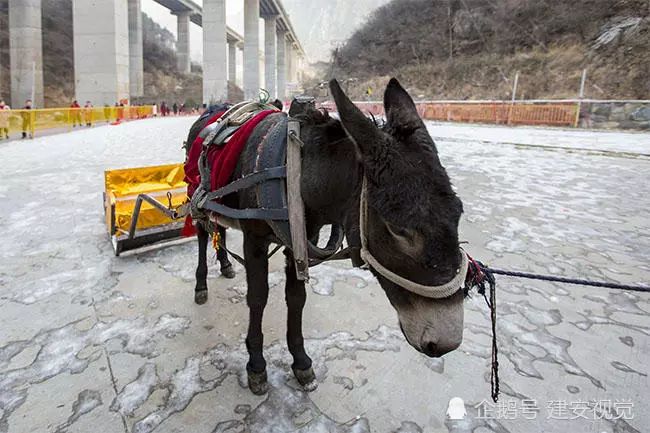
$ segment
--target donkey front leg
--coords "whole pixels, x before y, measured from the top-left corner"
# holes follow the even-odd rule
[[[196,281],[194,299],[195,299],[195,303],[201,305],[206,303],[208,298],[207,276],[208,272],[207,261],[207,250],[209,238],[209,235],[201,223],[196,224],[198,244],[198,265],[196,271]]]
[[[244,254],[246,266],[247,290],[247,302],[249,309],[249,326],[246,341],[246,345],[249,355],[249,360],[247,364],[248,384],[250,389],[254,394],[259,395],[266,393],[268,389],[266,369],[266,362],[263,356],[263,342],[262,323],[263,313],[267,302],[269,289],[268,282],[268,242],[253,235],[244,232]]]
[[[297,279],[294,257],[289,249],[285,248],[284,253],[286,257],[286,275],[285,298],[288,309],[287,330],[287,339],[288,347],[293,359],[292,369],[296,378],[306,391],[312,391],[316,389],[318,385],[312,366],[312,361],[305,351],[302,330],[302,316],[303,310],[306,300],[305,283]]]

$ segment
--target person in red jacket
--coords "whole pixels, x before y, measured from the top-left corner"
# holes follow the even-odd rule
[[[73,127],[77,127],[77,123],[80,127],[82,125],[81,114],[81,108],[77,101],[78,100],[74,100],[70,106],[70,116],[72,121]]]

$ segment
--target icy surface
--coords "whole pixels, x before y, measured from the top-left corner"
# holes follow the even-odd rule
[[[531,127],[525,126],[512,127],[492,125],[476,125],[428,121],[427,126],[433,138],[463,143],[470,142],[488,144],[514,144],[556,148],[588,150],[598,152],[617,152],[650,155],[650,138],[648,133],[612,131],[600,131],[596,132],[580,129]]]
[[[208,304],[198,307],[192,301],[197,247],[189,242],[114,258],[107,238],[102,207],[104,169],[182,162],[181,144],[193,119],[168,117],[0,144],[0,237],[0,433],[65,431],[158,432],[445,432],[642,432],[650,422],[647,360],[650,355],[649,295],[499,278],[498,295],[501,390],[503,403],[535,400],[539,406],[538,418],[481,418],[476,405],[489,398],[490,327],[488,311],[480,295],[466,301],[464,342],[458,350],[440,359],[426,359],[405,343],[384,293],[370,273],[341,262],[312,268],[303,328],[319,385],[316,391],[305,394],[291,374],[291,358],[285,345],[284,258],[280,253],[270,262],[270,294],[264,326],[270,393],[256,398],[246,389],[246,283],[242,266],[236,265],[237,279],[225,280],[210,260]],[[650,199],[647,192],[650,134],[429,123],[441,157],[465,206],[460,233],[470,254],[496,267],[633,283],[650,282]],[[555,419],[547,417],[547,401],[588,402],[593,419]],[[592,403],[603,399],[632,401],[633,419],[625,419]],[[446,420],[447,403],[455,396],[464,399],[468,415],[461,421]],[[241,234],[229,231],[229,245],[241,253]]]

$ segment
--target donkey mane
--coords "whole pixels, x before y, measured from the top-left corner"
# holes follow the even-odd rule
[[[332,117],[327,110],[322,108],[318,109],[311,106],[307,106],[300,112],[296,114],[292,114],[293,117],[300,121],[304,128],[309,130],[309,141],[316,145],[321,145],[333,148],[343,141],[349,139],[339,119]]]
[[[318,109],[309,106],[301,112],[295,115],[294,117],[301,121],[314,125],[330,124],[334,122],[339,123],[338,121],[330,116],[328,111],[324,108]]]

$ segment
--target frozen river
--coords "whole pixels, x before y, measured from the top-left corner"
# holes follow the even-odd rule
[[[104,169],[178,162],[184,158],[181,146],[192,118],[153,119],[0,144],[0,433],[53,432],[358,432],[496,432],[619,433],[646,432],[649,424],[650,295],[498,278],[498,293],[501,401],[494,405],[489,398],[490,327],[487,308],[479,295],[467,300],[464,341],[460,349],[437,360],[428,359],[408,346],[398,329],[395,313],[371,274],[340,263],[314,267],[303,321],[308,347],[320,385],[310,395],[297,390],[284,340],[286,315],[281,254],[271,260],[271,291],[264,326],[270,393],[259,398],[244,388],[246,353],[243,342],[248,317],[243,269],[237,265],[237,279],[224,280],[213,265],[209,276],[210,300],[204,307],[193,304],[193,281],[196,247],[192,242],[115,258],[105,231],[102,203]],[[428,126],[465,208],[460,235],[471,255],[497,267],[631,283],[650,283],[650,219],[649,214],[650,134],[432,124]],[[462,420],[447,420],[448,401],[456,396],[463,399],[466,413]],[[238,251],[241,236],[233,232],[231,245]]]

